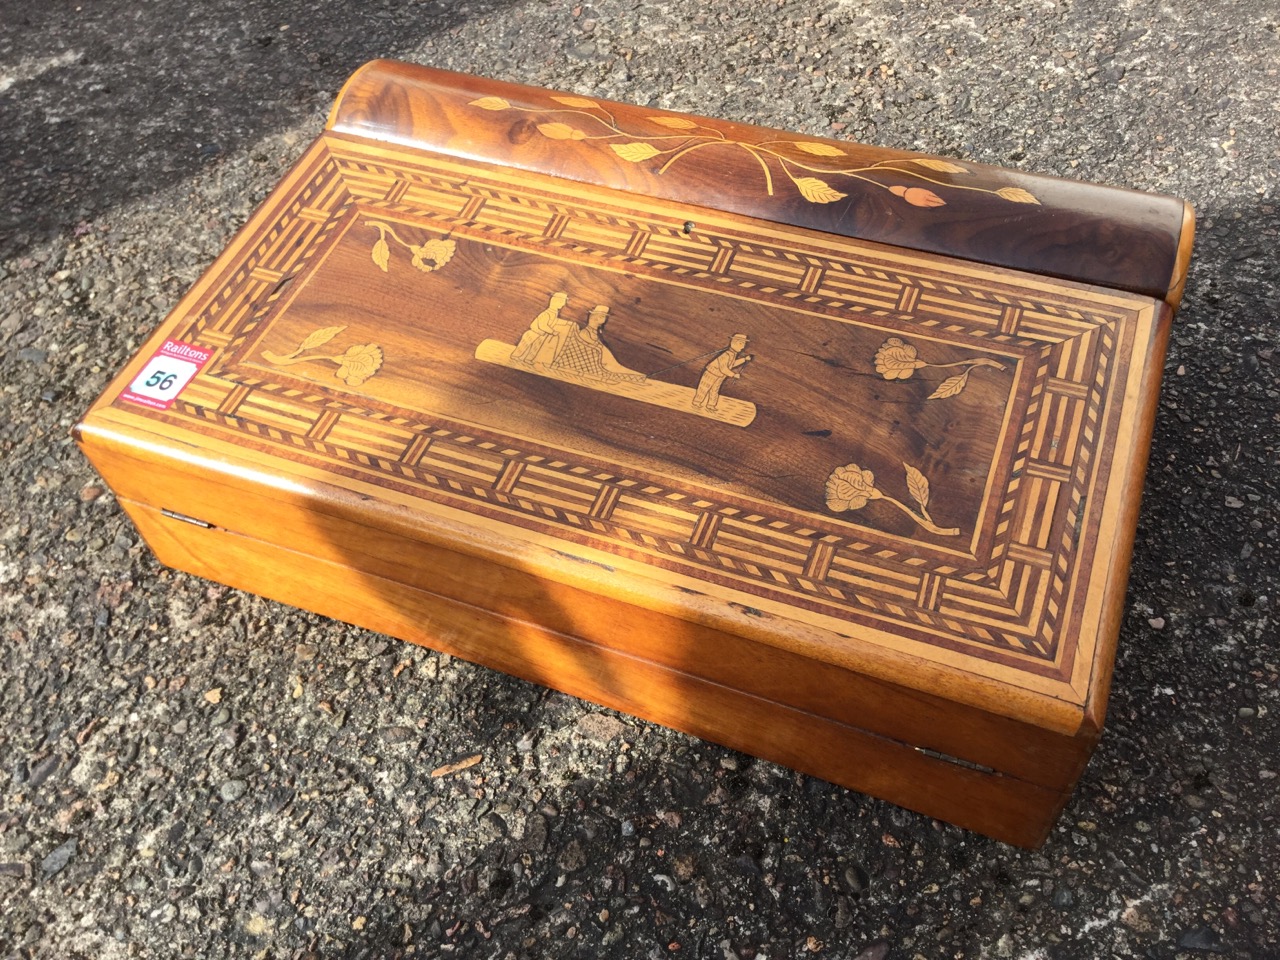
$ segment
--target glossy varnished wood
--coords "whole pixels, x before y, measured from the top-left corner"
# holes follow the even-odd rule
[[[1165,345],[1189,255],[1190,210],[1173,201],[595,101],[379,62],[353,77],[323,134],[77,427],[77,438],[163,561],[178,568],[454,653],[1019,843],[1039,843],[1080,775],[1102,727]],[[126,390],[167,340],[209,354],[208,364],[167,406],[139,406]],[[636,130],[705,133],[650,156]],[[1057,280],[1056,255],[1092,283]],[[1125,255],[1084,250],[1118,237]],[[616,131],[594,141],[589,124]]]
[[[439,650],[806,772],[1021,846],[1041,845],[1070,794],[998,773],[981,771],[931,756],[904,743],[659,664],[626,652],[598,646],[523,619],[512,619],[392,580],[365,576],[363,590],[351,591],[351,568],[220,530],[203,530],[165,519],[155,508],[127,501],[120,501],[163,563],[181,570]]]
[[[1075,474],[1082,494],[1127,463],[1110,452],[1132,430],[1108,380],[1139,377],[1155,319],[1151,302],[972,269],[792,230],[772,253],[758,223],[705,216],[698,239],[680,238],[681,209],[611,213],[600,192],[571,197],[572,207],[538,199],[535,214],[568,231],[561,239],[529,225],[526,201],[506,201],[513,189],[537,198],[539,181],[470,177],[459,185],[449,167],[322,141],[262,221],[277,224],[241,265],[215,272],[174,333],[226,348],[170,415],[203,437],[342,474],[361,466],[371,481],[444,506],[451,501],[513,534],[522,527],[730,588],[749,580],[744,602],[778,616],[761,634],[812,656],[876,668],[844,634],[882,645],[886,677],[902,669],[892,659],[907,652],[952,669],[978,656],[982,673],[1062,704],[1082,703],[1096,631],[1068,627],[1062,602],[1047,608],[1038,595],[1068,588],[1073,566],[1088,572],[1092,536],[1061,542],[1073,558],[1056,574],[1043,549],[1077,525],[1062,486]],[[669,338],[650,386],[684,390],[683,410],[619,394],[609,382],[566,382],[543,369],[496,370],[480,355],[493,334],[515,341],[558,284],[573,291],[578,311],[600,299],[614,304],[619,330],[609,341],[622,357]],[[695,407],[699,362],[673,371],[667,357],[704,357],[740,326],[765,356],[756,372],[725,389],[761,401],[750,425],[720,423]],[[1001,621],[963,611],[966,595],[993,612],[983,581],[997,582],[1012,540],[1022,572],[1042,585],[1002,591],[1019,604],[1000,614],[1018,636],[989,634]],[[719,274],[684,271],[672,285],[663,244],[678,264],[748,250]],[[372,451],[389,440],[388,429],[406,445],[395,463],[346,450],[344,442]],[[934,289],[944,282],[938,308],[975,326],[933,330]],[[1034,476],[1023,481],[1009,458],[1023,435]],[[423,221],[452,205],[468,210],[466,223]],[[633,248],[632,237],[649,238],[644,256],[609,256],[607,246]],[[1104,569],[1072,590],[1076,600],[1107,585]],[[796,638],[795,616],[826,631],[814,643]],[[701,312],[682,308],[690,288],[714,293]],[[1087,531],[1100,523],[1107,499],[1090,494]],[[434,243],[440,257],[423,270],[407,262]],[[839,296],[865,275],[870,283],[853,304]],[[992,308],[991,300],[1018,292],[1025,307]],[[585,244],[603,224],[609,231],[598,254]],[[893,606],[868,606],[862,586],[878,592]],[[117,398],[110,416],[131,419],[132,407]],[[729,317],[719,334],[708,326],[713,310]],[[759,283],[777,261],[777,288]],[[897,313],[866,310],[860,302],[900,307]],[[1032,709],[1019,699],[1001,698],[1009,711]],[[922,582],[920,563],[935,564],[938,575]],[[1027,635],[1049,645],[1019,653]],[[429,324],[419,318],[424,295],[433,306]],[[794,270],[793,249],[815,266]],[[1105,414],[1106,433],[1083,427]],[[378,200],[389,192],[404,197],[392,207]],[[319,191],[331,208],[307,206]],[[1106,334],[1119,311],[1121,337]],[[687,315],[708,319],[683,332]]]
[[[329,128],[358,137],[408,145],[551,175],[907,248],[1150,295],[1177,304],[1190,255],[1191,210],[1182,200],[906,152],[818,138],[483,79],[383,59],[366,65],[349,80],[331,114]],[[841,198],[819,202],[807,201],[792,179],[819,179]],[[1035,198],[1035,203],[1009,201],[999,196],[1000,189]],[[616,148],[652,147],[628,154],[641,160],[627,160]],[[754,153],[745,147],[763,146],[775,155]],[[852,177],[835,171],[857,169]]]
[[[1062,791],[1075,782],[1093,744],[1090,737],[1067,737],[1032,722],[1002,717],[980,707],[960,704],[947,684],[930,693],[882,681],[701,624],[628,603],[592,589],[589,581],[572,584],[492,562],[369,520],[368,512],[317,485],[304,495],[263,484],[246,488],[229,465],[171,461],[121,437],[98,433],[90,438],[100,470],[113,477],[116,492],[125,499],[165,504],[189,503],[192,483],[202,491],[199,518],[218,529],[250,533],[264,531],[297,552],[481,608],[513,620],[533,621],[554,631],[736,689],[967,762]],[[343,593],[364,593],[361,577],[353,577]],[[169,520],[178,533],[181,521]]]

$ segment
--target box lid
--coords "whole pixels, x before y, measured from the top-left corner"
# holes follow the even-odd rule
[[[235,481],[336,508],[518,568],[1067,733],[1101,723],[1170,309],[1147,275],[1136,293],[870,241],[850,233],[896,238],[893,216],[853,232],[824,221],[744,215],[740,174],[734,170],[719,210],[646,189],[667,175],[639,165],[638,137],[585,132],[602,125],[631,130],[619,107],[568,95],[474,89],[476,81],[423,70],[412,84],[384,80],[382,98],[411,119],[416,145],[358,136],[373,113],[351,99],[375,70],[357,74],[324,133],[86,417],[82,433],[201,463]],[[488,127],[461,148],[457,111],[485,118],[527,112],[543,151],[541,172],[472,155]],[[582,173],[574,152],[605,143],[625,169],[649,171],[615,190]],[[896,155],[943,179],[972,176],[992,189],[1051,195],[1034,177],[1002,182],[968,165]],[[778,187],[813,192],[796,161],[739,150]],[[657,130],[743,133],[731,125],[645,110]],[[899,159],[883,184],[872,173],[840,188],[904,199]],[[825,164],[824,142],[789,138],[797,151]],[[454,83],[446,108],[429,90]],[[942,207],[904,203],[922,218]],[[1014,195],[1010,209],[1045,208]]]
[[[349,79],[330,113],[329,128],[336,132],[626,191],[639,196],[672,200],[969,261],[1147,294],[1178,307],[1191,254],[1194,215],[1189,204],[1172,197],[1073,181],[946,158],[791,133],[495,81],[388,60],[374,60]]]

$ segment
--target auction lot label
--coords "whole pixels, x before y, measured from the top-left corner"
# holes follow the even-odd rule
[[[166,340],[162,346],[155,352],[129,386],[121,395],[121,399],[159,410],[167,410],[182,391],[211,358],[213,350],[174,340]]]

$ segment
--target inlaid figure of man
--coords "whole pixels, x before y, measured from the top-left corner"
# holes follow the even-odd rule
[[[560,317],[560,311],[567,304],[568,296],[565,292],[557,292],[551,295],[547,308],[537,315],[512,352],[511,360],[528,365],[536,364],[548,365],[555,361],[563,344],[564,337],[576,329],[577,325],[570,321]]]
[[[722,386],[726,378],[738,379],[742,376],[738,369],[751,360],[752,356],[743,353],[748,343],[748,337],[743,334],[734,334],[731,339],[727,348],[715,356],[704,368],[693,401],[694,407],[703,407],[710,411],[716,410]]]

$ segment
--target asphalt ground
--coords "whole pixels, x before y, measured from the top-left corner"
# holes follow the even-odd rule
[[[1280,956],[1278,520],[1277,181],[1280,168],[1280,9],[1272,2],[1019,2],[996,5],[897,2],[434,3],[0,2],[0,630],[0,955],[15,957],[361,957],[1020,958]],[[1176,195],[1199,209],[1197,250],[1167,363],[1106,735],[1044,849],[1024,852],[801,775],[460,662],[159,568],[69,438],[70,426],[316,134],[344,77],[372,56],[390,56],[542,86]],[[478,754],[481,762],[447,777],[429,771]]]

